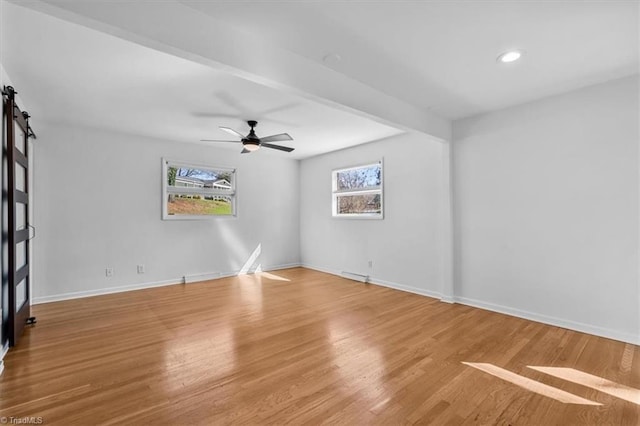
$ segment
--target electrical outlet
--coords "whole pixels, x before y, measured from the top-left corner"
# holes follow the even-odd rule
[[[109,267],[105,269],[105,273],[106,277],[112,277],[114,274],[114,268],[109,268]]]
[[[137,265],[137,273],[140,274],[144,274],[145,272],[145,266],[144,264],[141,264]]]
[[[374,261],[370,260],[368,262],[368,267],[371,268],[373,267],[373,262]]]

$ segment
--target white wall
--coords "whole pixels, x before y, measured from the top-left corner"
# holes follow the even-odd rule
[[[456,240],[456,296],[463,302],[627,341],[640,342],[638,263],[639,190],[638,181],[638,149],[639,131],[638,76],[590,87],[563,95],[455,122],[453,151],[454,209]]]
[[[299,264],[299,162],[263,151],[249,155],[240,155],[238,151],[197,144],[178,143],[62,125],[39,124],[35,151],[34,226],[38,229],[34,244],[34,294],[36,302],[111,291],[123,286],[134,287],[175,282],[185,275],[220,273],[224,275],[238,272],[260,244],[261,254],[253,266],[262,265],[263,269]],[[237,169],[238,217],[200,221],[161,221],[161,157],[170,159]],[[116,274],[108,279],[105,275],[105,267],[113,267]],[[137,274],[136,264],[146,265],[146,274]]]
[[[407,134],[303,160],[300,167],[301,180],[300,213],[301,257],[303,265],[337,274],[346,271],[369,275],[374,282],[423,294],[440,297],[442,284],[440,237],[438,230],[441,179],[442,171],[442,144],[419,134]],[[332,190],[331,173],[333,169],[375,162],[384,158],[384,220],[337,219],[332,217]],[[370,259],[373,263],[373,268],[367,267]]]

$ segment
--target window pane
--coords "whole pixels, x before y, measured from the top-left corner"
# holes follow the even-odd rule
[[[338,190],[359,189],[363,189],[380,186],[381,182],[381,164],[377,164],[369,166],[351,169],[336,172],[336,186]]]
[[[26,155],[26,153],[25,140],[26,140],[24,132],[23,132],[21,127],[16,122],[15,127],[16,132],[15,135],[15,145],[18,150],[22,153]]]
[[[27,284],[26,279],[23,279],[16,287],[16,302],[15,309],[18,310],[22,307],[26,300],[27,296]]]
[[[208,189],[227,190],[231,191],[233,186],[233,172],[203,168],[194,168],[169,166],[167,172],[167,182],[169,186],[179,187],[200,188]]]
[[[17,271],[19,269],[21,268],[26,264],[27,254],[27,248],[26,241],[23,241],[17,244],[16,245],[16,263],[15,267]]]
[[[381,199],[380,194],[374,194],[350,195],[341,196],[337,196],[337,208],[338,214],[381,214]]]
[[[26,179],[27,175],[26,170],[23,166],[17,163],[16,162],[15,173],[15,188],[20,191],[25,192],[26,192]]]
[[[233,197],[213,195],[168,194],[167,202],[167,211],[169,215],[211,215],[215,216],[220,215],[233,215]]]
[[[21,230],[25,228],[26,228],[26,211],[27,213],[26,205],[22,203],[16,203],[16,215],[15,220],[16,226],[16,230]]]

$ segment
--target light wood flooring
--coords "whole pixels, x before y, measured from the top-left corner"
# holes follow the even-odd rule
[[[446,304],[434,299],[372,285],[368,285],[301,268],[38,305],[32,311],[39,321],[5,357],[5,371],[0,378],[0,417],[41,417],[43,424],[83,425],[106,424],[342,424],[346,425],[418,423],[440,425],[487,424],[524,425],[639,425],[640,404],[529,367],[553,367],[603,378],[633,397],[640,386],[640,347],[461,305]],[[594,404],[562,402],[544,393],[554,388]],[[524,379],[525,383],[547,385],[535,392],[512,382],[513,377]],[[505,373],[508,381],[464,362]]]

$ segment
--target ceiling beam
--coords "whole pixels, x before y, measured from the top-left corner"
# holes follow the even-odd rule
[[[167,53],[223,70],[257,83],[288,92],[406,130],[418,131],[443,140],[451,140],[451,122],[429,111],[425,111],[337,72],[319,63],[268,43],[251,33],[244,32],[176,1],[146,2],[108,2],[96,0],[71,1],[60,0],[25,1],[11,0],[17,4],[24,6]],[[403,78],[400,76],[389,76],[389,78]]]

